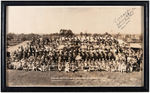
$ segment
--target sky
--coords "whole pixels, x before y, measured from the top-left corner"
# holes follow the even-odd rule
[[[75,33],[85,32],[90,33],[104,33],[106,32],[114,34],[114,33],[129,34],[140,34],[143,30],[143,20],[144,18],[142,14],[143,7],[139,6],[8,6],[6,15],[7,15],[6,25],[6,29],[8,33],[18,33],[16,34],[22,33],[26,34],[30,33],[43,34],[55,33],[60,31],[60,29],[70,29]],[[118,20],[123,20],[125,15],[126,11],[133,9],[134,7],[133,14],[130,16],[126,18],[130,18],[124,23],[121,21],[115,21]],[[125,25],[122,29],[118,27],[117,22],[121,22],[123,23],[119,23]]]

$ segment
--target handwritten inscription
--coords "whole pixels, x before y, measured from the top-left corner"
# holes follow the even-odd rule
[[[131,16],[135,15],[134,14],[134,12],[136,8],[133,8],[126,10],[124,13],[117,18],[116,17],[115,22],[118,28],[121,29],[125,28],[126,26],[130,21]]]

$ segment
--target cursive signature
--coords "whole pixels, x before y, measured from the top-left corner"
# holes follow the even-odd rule
[[[127,10],[125,12],[117,18],[115,18],[115,22],[117,26],[119,29],[123,29],[125,26],[126,28],[126,26],[130,21],[131,16],[135,15],[134,14],[134,12],[136,8],[132,8]]]

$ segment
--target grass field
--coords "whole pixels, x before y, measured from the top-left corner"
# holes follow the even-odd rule
[[[7,70],[7,81],[8,81],[7,85],[10,86],[61,86],[59,85],[64,86],[62,85],[69,86],[141,86],[142,84],[141,76],[141,72],[126,73],[116,72],[97,72],[99,71],[93,72],[86,72],[82,71],[76,72],[70,72],[68,73],[55,71],[43,72],[30,71],[30,72],[15,70]]]

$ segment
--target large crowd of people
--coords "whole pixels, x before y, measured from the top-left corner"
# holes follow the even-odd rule
[[[29,71],[51,71],[53,70],[62,71],[68,72],[73,71],[71,72],[80,71],[102,71],[127,72],[140,71],[142,67],[141,65],[143,61],[143,53],[142,49],[137,49],[135,50],[131,48],[132,47],[126,45],[126,43],[121,43],[115,38],[109,34],[105,34],[101,35],[94,36],[94,35],[89,36],[83,35],[75,35],[71,37],[59,36],[54,36],[47,38],[34,38],[25,46],[21,46],[13,53],[8,55],[7,61],[7,65],[8,69],[15,69]]]

